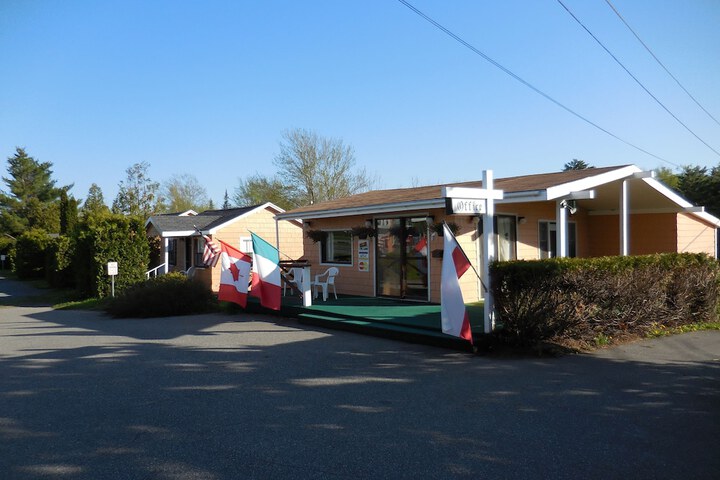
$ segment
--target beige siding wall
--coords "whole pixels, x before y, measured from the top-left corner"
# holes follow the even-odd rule
[[[253,214],[243,218],[219,230],[213,237],[242,250],[240,241],[245,238],[249,239],[251,231],[277,248],[276,223],[274,217],[275,213],[267,209],[263,209]],[[299,259],[303,256],[302,241],[302,229],[298,224],[288,221],[279,221],[278,225],[280,241],[280,259]],[[220,267],[218,263],[212,270],[211,274],[205,273],[201,274],[208,277],[212,290],[217,292],[219,288],[220,276]]]
[[[330,266],[338,267],[339,273],[335,280],[337,293],[362,296],[374,296],[374,288],[375,239],[370,237],[370,267],[368,272],[359,272],[358,259],[358,239],[353,237],[352,252],[352,265],[321,264],[321,242],[315,243],[310,238],[304,237],[305,258],[310,262],[312,279],[318,274],[324,273]],[[365,216],[351,216],[328,219],[321,219],[311,220],[310,230],[350,230],[354,227],[365,225],[365,220],[371,217]]]
[[[661,214],[635,214],[630,216],[630,254],[637,255],[673,252],[677,251],[677,235],[676,214],[669,213]],[[588,255],[593,257],[618,255],[620,250],[619,215],[599,215],[592,216],[589,230],[590,238],[590,251]]]
[[[715,227],[705,223],[695,217],[684,214],[677,214],[677,251],[682,252],[705,253],[709,255],[714,256],[716,252],[716,232]]]

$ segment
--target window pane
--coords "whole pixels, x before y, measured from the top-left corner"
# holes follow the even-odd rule
[[[344,231],[329,231],[327,237],[321,244],[322,252],[322,263],[332,263],[351,264],[352,260],[352,237],[350,232]]]
[[[549,248],[548,239],[549,235],[548,228],[548,222],[539,222],[539,240],[540,258],[544,259],[549,257]]]

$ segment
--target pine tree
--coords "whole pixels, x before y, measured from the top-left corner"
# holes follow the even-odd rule
[[[59,222],[59,198],[62,191],[68,191],[72,185],[59,188],[55,186],[56,181],[52,179],[52,163],[48,162],[41,163],[26,153],[24,149],[18,147],[15,154],[8,158],[8,177],[1,177],[9,190],[0,192],[0,228],[9,234],[16,236],[30,228],[39,228],[49,232],[57,233],[60,227]]]

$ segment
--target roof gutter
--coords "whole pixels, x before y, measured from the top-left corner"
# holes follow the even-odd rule
[[[419,210],[426,210],[432,208],[445,208],[445,202],[443,198],[434,199],[387,204],[325,210],[302,212],[291,212],[275,215],[276,220],[300,219],[312,219],[329,218],[346,216],[363,215],[380,214],[400,211]]]

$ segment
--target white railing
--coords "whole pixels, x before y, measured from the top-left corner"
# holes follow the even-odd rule
[[[164,274],[164,268],[166,264],[167,263],[163,263],[152,269],[146,272],[146,279],[150,279],[152,277],[156,277],[161,274]]]

